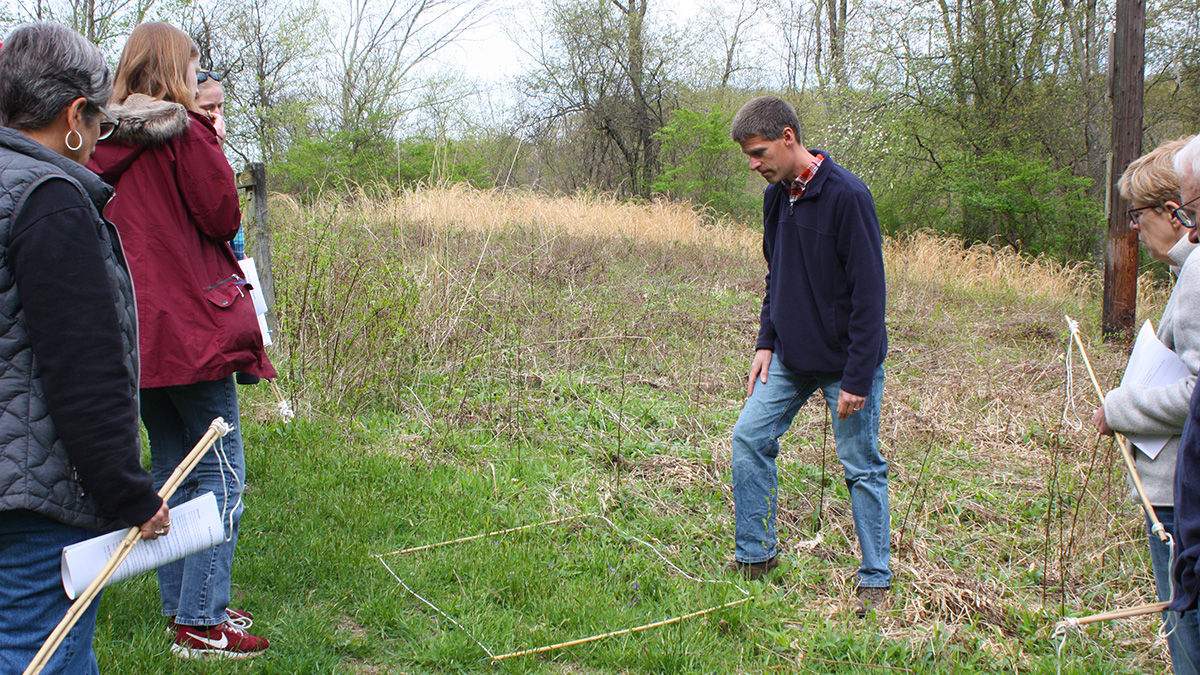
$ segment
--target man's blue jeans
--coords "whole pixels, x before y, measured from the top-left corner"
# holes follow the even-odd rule
[[[777,467],[778,440],[788,429],[799,410],[816,389],[822,390],[831,415],[838,456],[843,466],[862,557],[857,583],[863,587],[889,587],[892,577],[890,566],[890,517],[887,487],[887,464],[878,451],[878,432],[880,408],[884,381],[884,368],[878,367],[863,409],[844,420],[838,420],[836,411],[840,390],[840,380],[793,373],[774,357],[769,367],[767,383],[756,381],[752,394],[745,405],[734,428],[732,442],[732,470],[735,507],[735,558],[742,562],[761,562],[776,556]]]
[[[222,513],[227,542],[161,567],[157,571],[163,613],[182,625],[209,626],[225,622],[229,618],[226,612],[231,595],[231,572],[242,509],[241,496],[245,478],[245,460],[239,426],[237,391],[234,378],[230,376],[221,380],[169,387],[140,389],[141,417],[148,431],[155,488],[161,487],[207,430],[214,418],[221,417],[234,428],[206,454],[169,502],[172,507],[208,492],[213,492]]]
[[[61,582],[61,548],[100,534],[88,530],[70,526],[31,511],[0,511],[0,675],[22,674],[50,634],[65,615],[72,602],[67,596]],[[47,664],[44,672],[69,675],[93,675],[99,672],[92,645],[99,600],[98,596],[84,613]]]
[[[1197,675],[1200,664],[1200,627],[1197,620],[1197,609],[1192,609],[1177,615],[1173,612],[1164,612],[1165,630],[1171,632],[1167,640],[1175,675]],[[1152,565],[1159,601],[1170,601],[1170,550],[1151,530],[1151,523],[1147,517],[1147,529]],[[1167,532],[1174,534],[1174,507],[1155,506],[1155,512]]]

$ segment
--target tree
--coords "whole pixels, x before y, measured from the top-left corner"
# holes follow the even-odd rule
[[[333,122],[337,129],[365,137],[387,134],[398,116],[407,109],[405,97],[420,88],[420,81],[413,76],[416,69],[487,16],[483,0],[349,0],[338,17],[338,33],[334,39],[332,84]]]
[[[627,195],[648,196],[659,169],[659,142],[655,135],[674,106],[676,95],[667,56],[670,38],[655,31],[649,21],[650,0],[557,0],[551,4],[548,25],[541,31],[548,39],[538,41],[532,53],[536,68],[522,83],[535,108],[531,113],[531,123],[545,139],[557,128],[565,141],[574,145],[578,163],[567,183],[571,187],[590,187],[611,190]]]
[[[883,123],[901,139],[893,160],[901,189],[918,191],[880,198],[881,204],[929,212],[916,226],[935,225],[963,235],[969,241],[999,239],[1029,253],[1052,252],[1061,257],[1079,258],[1095,254],[1100,232],[1100,191],[1097,186],[1096,131],[1107,113],[1097,90],[1095,36],[1105,31],[1094,23],[1104,8],[1043,0],[939,0],[930,4],[882,8],[873,27],[875,71],[862,74],[873,90],[894,91],[893,100],[883,103],[891,118]],[[1031,190],[1041,195],[1037,209],[1009,208]],[[1032,172],[1025,181],[1010,181],[1014,161]],[[979,199],[976,185],[1006,193],[995,199]],[[1045,191],[1046,175],[1065,179],[1055,190]],[[1072,208],[1050,208],[1049,199]],[[1082,183],[1086,200],[1079,202],[1078,191]]]
[[[326,25],[317,0],[241,0],[194,6],[179,22],[199,46],[201,67],[220,73],[224,78],[230,134],[229,149],[246,161],[262,161],[270,165],[279,160],[293,142],[308,135],[314,117],[318,114],[319,60],[324,56],[322,36]]]
[[[17,13],[20,20],[47,20],[59,22],[75,30],[103,49],[109,50],[117,37],[126,34],[150,15],[158,0],[17,0]]]
[[[715,85],[724,88],[731,86],[734,76],[753,68],[742,61],[742,51],[757,20],[762,4],[762,0],[737,0],[732,4],[715,0],[710,0],[705,9],[701,24],[703,31],[711,34],[717,42],[720,57]]]
[[[818,33],[819,15],[817,8],[806,0],[773,0],[773,5],[768,15],[772,20],[776,40],[781,40],[784,48],[782,64],[783,68],[782,87],[787,94],[794,95],[808,83],[808,73],[814,51],[819,49],[819,37]],[[812,44],[815,37],[817,44]]]
[[[730,140],[729,132],[734,113],[715,109],[707,112],[679,109],[672,112],[670,123],[657,132],[668,167],[655,179],[654,190],[678,199],[686,199],[698,204],[706,204],[716,210],[749,222],[756,222],[761,203],[761,190],[758,177],[748,170],[737,145]],[[755,181],[756,189],[747,189],[747,181],[751,176]]]

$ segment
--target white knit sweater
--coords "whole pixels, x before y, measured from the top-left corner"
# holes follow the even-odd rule
[[[1173,437],[1153,460],[1138,449],[1134,451],[1135,464],[1152,506],[1172,506],[1174,476],[1179,436],[1188,414],[1190,401],[1197,374],[1200,370],[1200,255],[1191,255],[1198,247],[1184,237],[1167,254],[1178,269],[1178,277],[1156,332],[1160,341],[1175,352],[1187,367],[1191,375],[1169,386],[1151,387],[1133,385],[1118,387],[1107,394],[1104,406],[1107,422],[1113,430],[1123,433],[1163,435],[1169,434]]]

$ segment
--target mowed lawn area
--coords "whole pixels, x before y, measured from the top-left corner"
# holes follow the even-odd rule
[[[859,552],[823,403],[815,398],[803,408],[781,451],[779,529],[784,563],[768,582],[747,582],[722,571],[733,554],[728,435],[744,398],[765,269],[756,232],[677,206],[451,189],[337,204],[272,203],[279,330],[271,353],[298,418],[284,424],[266,384],[242,389],[249,486],[234,572],[235,606],[255,613],[254,632],[272,639],[269,653],[241,663],[194,663],[171,657],[153,574],[122,582],[104,593],[96,641],[102,671],[110,673],[965,673],[1159,673],[1168,666],[1153,616],[1102,624],[1068,636],[1059,658],[1052,625],[1060,619],[1151,602],[1153,589],[1141,513],[1130,501],[1118,455],[1087,423],[1097,402],[1077,351],[1068,392],[1066,313],[1080,320],[1093,363],[1106,387],[1118,381],[1126,347],[1100,344],[1095,274],[926,235],[888,244],[890,351],[881,436],[890,471],[894,584],[890,606],[862,621],[847,613]],[[490,657],[647,624],[743,600],[755,599],[653,629],[494,663]],[[1146,280],[1142,313],[1157,320],[1165,291]],[[399,550],[530,525],[518,531],[397,555]]]

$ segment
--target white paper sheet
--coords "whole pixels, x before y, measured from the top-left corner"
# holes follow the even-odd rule
[[[255,262],[253,258],[248,257],[238,261],[243,273],[243,275],[251,287],[250,293],[254,304],[256,314],[262,315],[267,313],[268,309],[264,296],[261,290],[261,286]]]
[[[1132,352],[1122,379],[1122,386],[1135,385],[1143,387],[1168,386],[1190,376],[1190,371],[1177,355],[1158,340],[1151,322],[1147,320],[1140,329]],[[1156,457],[1169,440],[1171,436],[1154,436],[1127,434],[1126,437],[1144,453],[1152,459]]]
[[[210,492],[170,509],[171,528],[169,534],[153,540],[137,542],[106,586],[219,544],[224,540],[224,531],[215,495]],[[63,548],[61,565],[63,585],[69,598],[74,600],[99,574],[127,534],[128,529],[122,529]]]
[[[265,297],[262,292],[255,262],[253,258],[248,257],[239,261],[244,276],[251,287],[250,293],[254,306],[263,340],[265,346],[272,346],[272,341],[265,315],[268,311],[268,307],[265,301]]]

